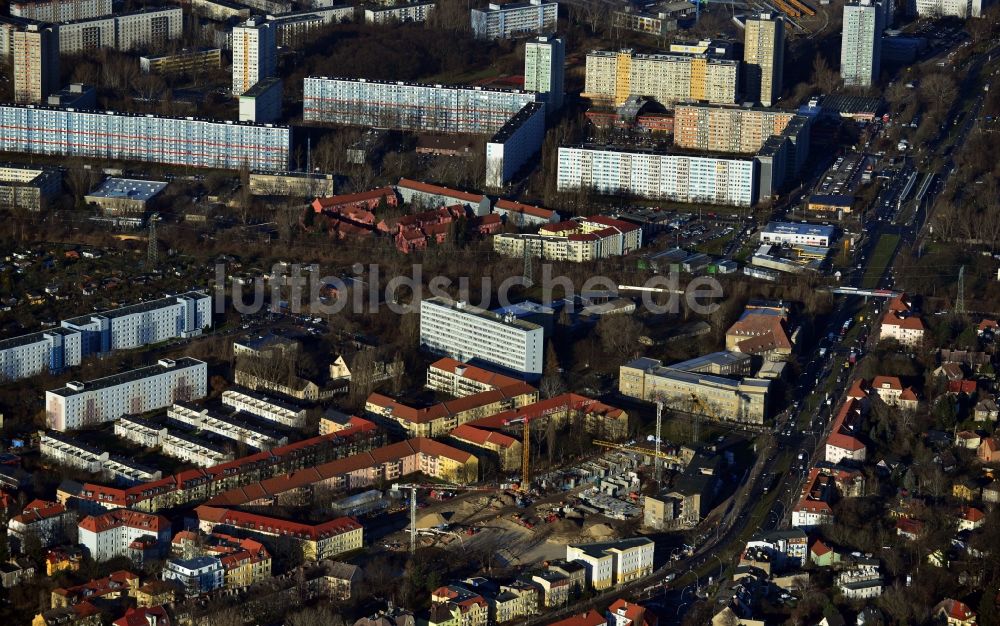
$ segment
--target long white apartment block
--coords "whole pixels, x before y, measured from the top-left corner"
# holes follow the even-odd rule
[[[186,356],[175,360],[161,359],[157,364],[86,382],[72,381],[62,388],[46,391],[45,402],[48,424],[53,430],[62,431],[79,429],[113,421],[126,414],[138,414],[171,406],[174,402],[201,399],[207,394],[207,363]]]
[[[290,403],[284,402],[246,389],[228,389],[222,393],[222,403],[237,412],[244,412],[288,428],[302,428],[306,422],[306,409]]]
[[[198,119],[193,117],[182,118],[89,111],[66,110],[31,106],[0,105],[0,151],[5,152],[114,160],[137,161],[183,166],[238,170],[245,165],[251,170],[272,171],[288,171],[291,149],[291,131],[288,127]]]
[[[61,23],[58,27],[60,54],[73,54],[108,47],[126,51],[139,48],[154,47],[161,47],[170,41],[180,39],[183,34],[183,13],[181,7],[154,7],[115,15],[109,14],[91,19],[80,19]]]
[[[491,3],[484,9],[471,9],[470,14],[471,26],[474,36],[479,39],[503,39],[526,35],[552,32],[556,31],[558,16],[558,2],[544,0],[530,0],[526,2],[516,2],[503,4]]]
[[[9,11],[11,16],[51,23],[93,18],[112,14],[112,0],[12,0],[9,5]]]
[[[206,409],[183,402],[179,402],[168,408],[168,418],[196,429],[216,434],[236,442],[241,442],[260,450],[266,450],[286,444],[288,440],[286,435],[250,422],[241,418],[237,415],[223,415],[211,412]]]
[[[212,322],[211,297],[199,292],[190,292],[180,295],[64,320],[60,327],[0,341],[0,379],[17,380],[45,372],[58,373],[69,367],[80,365],[82,359],[92,354],[102,354],[117,350],[132,349],[176,338],[186,338],[200,335],[203,329],[210,327]]]
[[[441,296],[421,301],[420,324],[420,346],[436,353],[446,355],[461,361],[475,360],[530,377],[541,376],[544,351],[544,327],[509,316],[505,317],[460,301],[454,301]]]
[[[993,3],[989,0],[909,0],[907,8],[909,13],[924,17],[934,18],[945,17],[956,17],[962,19],[973,17],[982,17],[984,8],[989,8]],[[891,15],[891,3],[886,2],[889,7],[887,11]],[[891,24],[891,18],[885,22],[887,26]]]
[[[403,130],[450,133],[494,134],[528,104],[536,101],[539,95],[518,90],[505,90],[480,87],[451,86],[322,77],[308,77],[304,80],[303,121],[392,128]]]
[[[81,334],[61,328],[54,328],[49,330],[11,338],[0,341],[0,380],[11,381],[29,377],[46,372],[59,373],[66,368],[80,365],[82,358]]]
[[[177,338],[188,338],[200,335],[204,329],[212,327],[212,298],[202,292],[188,292],[183,294],[63,320],[61,328],[81,333],[83,356],[137,348]]]
[[[433,0],[426,2],[415,2],[390,6],[380,6],[366,7],[364,11],[364,19],[366,23],[375,24],[386,24],[412,22],[424,22],[437,5]]]
[[[558,160],[557,187],[560,192],[586,190],[604,194],[626,194],[683,202],[748,207],[757,202],[757,169],[755,157],[715,156],[650,152],[609,147],[559,147]]]

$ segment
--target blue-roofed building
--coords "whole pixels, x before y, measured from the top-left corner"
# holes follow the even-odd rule
[[[802,246],[829,247],[836,230],[835,226],[818,224],[786,222],[770,222],[760,233],[760,241],[767,244],[780,245],[786,244],[796,246]]]

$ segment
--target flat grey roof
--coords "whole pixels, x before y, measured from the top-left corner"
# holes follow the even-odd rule
[[[40,342],[44,341],[47,334],[57,334],[67,336],[74,334],[74,331],[59,327],[55,327],[50,329],[6,339],[0,340],[0,351]]]
[[[172,361],[173,366],[166,366],[159,362],[157,364],[123,372],[106,377],[82,383],[83,389],[73,389],[68,386],[48,391],[51,393],[65,397],[69,397],[90,391],[103,389],[138,380],[166,372],[206,365],[203,361],[187,357],[181,357]]]
[[[94,318],[107,318],[111,319],[154,310],[175,304],[180,299],[192,299],[197,300],[210,298],[207,294],[195,291],[185,293],[127,306],[80,316],[63,320],[63,324],[81,325],[89,323]]]
[[[519,328],[527,331],[540,329],[542,326],[529,322],[515,318],[510,321],[505,320],[502,316],[487,310],[463,302],[459,302],[443,297],[433,297],[422,301],[424,303],[429,303],[463,313],[483,318],[493,322]]]
[[[108,178],[102,182],[98,188],[86,194],[86,198],[125,198],[138,201],[146,202],[156,196],[167,186],[168,182],[118,178]]]

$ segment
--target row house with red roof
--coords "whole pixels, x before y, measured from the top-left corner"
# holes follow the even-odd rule
[[[445,623],[440,619],[446,615],[449,622],[453,615],[458,617],[456,626],[486,626],[489,621],[489,604],[483,596],[458,585],[446,585],[433,590],[431,597],[432,606],[430,612],[432,619],[436,619],[438,624]]]
[[[210,533],[218,529],[222,530],[231,529],[237,533],[258,537],[264,543],[282,539],[291,541],[299,546],[304,559],[311,561],[331,558],[360,549],[364,546],[364,527],[353,517],[342,517],[319,523],[311,523],[288,520],[268,515],[204,505],[196,509],[200,531]],[[223,559],[233,555],[228,553]]]
[[[833,421],[830,433],[825,444],[825,460],[832,464],[839,464],[845,461],[864,462],[867,451],[866,446],[859,438],[862,415],[862,407],[861,400],[850,397],[851,393],[858,392],[861,388],[857,384],[852,389],[847,400],[842,404]]]
[[[91,580],[75,586],[55,589],[51,592],[50,601],[51,608],[57,608],[73,606],[85,601],[97,605],[116,605],[125,603],[133,596],[139,585],[139,576],[127,570],[118,570],[105,577]]]
[[[353,489],[369,487],[379,481],[391,482],[419,472],[445,482],[465,484],[478,480],[478,460],[476,456],[432,439],[415,438],[335,461],[301,469],[291,473],[235,488],[217,495],[206,503],[211,506],[225,507],[268,505],[281,501],[285,494],[319,489],[328,494],[341,494]]]
[[[560,216],[556,211],[511,200],[500,198],[494,205],[493,210],[494,214],[501,216],[507,224],[520,228],[539,226],[560,222]]]
[[[340,459],[372,449],[384,443],[385,437],[372,422],[350,415],[348,425],[338,431],[252,454],[232,461],[207,468],[186,470],[174,475],[124,488],[85,482],[82,489],[75,497],[82,508],[108,510],[124,507],[147,512],[153,512],[205,500],[234,488],[254,483],[306,467],[311,467],[336,459]]]
[[[42,548],[47,548],[63,542],[67,538],[69,530],[76,524],[77,518],[76,513],[68,509],[60,503],[36,499],[28,503],[20,514],[12,517],[8,522],[7,538],[10,551],[14,553],[20,552],[24,547],[26,538],[32,536],[38,540]]]
[[[837,496],[833,476],[815,467],[811,469],[799,500],[792,509],[791,525],[794,527],[808,529],[832,523],[834,518],[831,506]]]
[[[160,515],[121,508],[98,515],[87,516],[78,523],[78,541],[87,551],[92,559],[98,562],[102,562],[118,557],[131,557],[137,551],[143,557],[158,557],[165,554],[170,544],[171,532],[170,520]]]
[[[347,215],[357,208],[372,214],[380,207],[384,206],[389,208],[398,206],[398,198],[393,187],[387,186],[357,193],[315,198],[311,204],[313,211],[318,214],[322,213]],[[375,224],[372,220],[369,224]]]
[[[368,397],[365,407],[366,414],[389,430],[402,433],[409,437],[438,437],[446,435],[459,426],[479,418],[498,414],[508,410],[515,410],[537,401],[538,390],[522,381],[496,389],[489,390],[420,408],[412,407],[382,394],[374,393]]]
[[[882,319],[879,340],[893,339],[902,345],[912,347],[919,346],[923,341],[925,330],[924,322],[911,310],[911,305],[905,294],[901,294],[889,302],[888,309]]]
[[[521,467],[523,447],[520,441],[504,433],[477,428],[467,424],[463,424],[454,429],[449,436],[459,447],[470,446],[476,449],[481,453],[491,454],[498,460],[501,471],[506,472],[518,471]]]
[[[429,208],[433,207],[458,205],[468,210],[475,216],[481,217],[490,214],[490,201],[488,197],[482,194],[473,193],[405,178],[401,178],[396,187],[396,191],[405,203],[415,206]]]
[[[579,219],[546,224],[541,227],[537,234],[509,233],[494,236],[493,243],[494,250],[501,255],[519,257],[527,253],[533,257],[556,261],[581,262],[626,255],[642,247],[642,228],[633,223],[604,216],[593,216]]]

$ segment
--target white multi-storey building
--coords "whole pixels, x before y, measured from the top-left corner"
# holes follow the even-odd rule
[[[149,448],[159,447],[168,429],[162,425],[138,416],[126,415],[118,419],[114,424],[114,432],[115,436],[130,442]]]
[[[525,54],[524,87],[525,91],[539,93],[543,98],[550,116],[562,107],[564,95],[565,45],[562,39],[551,36],[541,36],[534,40],[528,41],[525,45]]]
[[[83,356],[111,351],[132,349],[177,338],[188,338],[200,335],[204,329],[212,325],[212,302],[209,296],[200,292],[189,292],[183,294],[73,318],[61,321],[62,328],[81,333],[83,337]]]
[[[884,11],[881,4],[871,0],[857,0],[845,4],[843,11],[842,43],[841,52],[841,76],[846,86],[868,87],[877,82],[880,72],[881,49],[882,33],[884,29]]]
[[[181,7],[159,7],[91,19],[80,19],[59,24],[58,29],[60,54],[73,54],[103,47],[109,47],[127,51],[132,49],[152,47],[157,48],[164,46],[169,41],[179,39],[183,33],[183,15]]]
[[[528,104],[536,101],[539,95],[518,90],[506,90],[478,87],[450,86],[321,77],[309,77],[304,80],[303,121],[366,126],[389,127],[405,130],[449,133],[494,134]]]
[[[171,525],[168,519],[160,515],[119,508],[102,514],[86,517],[78,523],[78,542],[86,549],[93,560],[99,563],[118,557],[128,557],[132,542],[141,538],[150,538],[154,540],[160,554],[165,554],[172,537]]]
[[[204,120],[191,117],[179,118],[106,112],[75,111],[25,106],[0,105],[0,151],[113,160],[137,161],[196,167],[207,167],[237,170],[246,165],[250,170],[288,171],[291,147],[291,131],[288,127]]]
[[[187,597],[193,597],[211,592],[224,587],[225,570],[219,557],[201,556],[190,559],[169,559],[164,565],[162,577],[165,581],[178,581]]]
[[[124,51],[140,48],[150,47],[157,48],[162,46],[171,40],[179,39],[183,34],[183,13],[181,7],[164,7],[148,9],[124,14],[116,17],[116,48]]]
[[[62,23],[59,27],[59,50],[61,54],[75,54],[95,50],[104,47],[114,48],[117,46],[116,19],[113,15],[108,16]]]
[[[168,417],[180,423],[224,437],[236,442],[241,442],[260,450],[265,450],[286,444],[288,440],[286,435],[242,419],[237,415],[222,415],[210,412],[205,409],[181,402],[170,407],[167,413]]]
[[[207,363],[186,356],[176,360],[161,359],[157,364],[86,382],[71,381],[64,387],[46,392],[45,400],[48,424],[53,430],[62,431],[77,429],[113,421],[126,414],[137,414],[171,406],[174,402],[200,399],[207,394]]]
[[[977,0],[910,0],[908,8],[910,13],[923,17],[935,18],[944,17],[957,17],[961,19],[972,17],[982,17],[983,10],[991,5],[991,1]],[[887,27],[891,21],[886,21]]]
[[[20,514],[13,516],[7,523],[7,539],[11,552],[17,553],[21,551],[27,536],[34,535],[39,541],[42,548],[58,544],[66,539],[68,530],[76,523],[76,511],[67,510],[65,506],[56,502],[40,500],[33,500],[26,505]]]
[[[180,295],[62,321],[61,327],[0,341],[0,377],[11,381],[48,371],[57,374],[66,368],[79,365],[84,357],[116,350],[132,349],[176,338],[199,336],[203,329],[211,326],[211,298],[203,293],[191,292]]]
[[[9,5],[9,11],[11,16],[51,23],[94,18],[112,14],[112,0],[12,0]]]
[[[655,544],[648,538],[641,537],[610,542],[574,545],[566,545],[566,561],[583,563],[587,570],[587,582],[594,590],[600,590],[621,585],[646,575],[652,572]]]
[[[471,26],[474,36],[479,39],[504,39],[524,35],[552,32],[556,31],[558,16],[558,2],[545,0],[530,0],[526,2],[517,2],[504,4],[490,3],[486,9],[471,9]]]
[[[81,334],[61,328],[55,328],[50,330],[29,334],[0,341],[0,379],[10,381],[32,376],[45,372],[58,373],[66,368],[79,365],[82,359]]]
[[[510,316],[504,317],[466,303],[441,297],[421,301],[420,322],[420,344],[427,349],[462,361],[477,360],[514,372],[518,372],[531,377],[540,376],[542,371],[544,348],[543,327]]]
[[[735,206],[751,206],[757,201],[757,169],[754,157],[724,157],[661,153],[611,148],[582,146],[578,147],[560,147],[558,155],[557,187],[559,191],[591,190],[603,194],[623,193],[652,198],[661,198],[679,202],[697,202]]]
[[[366,23],[377,24],[386,24],[404,22],[424,22],[437,5],[434,1],[418,2],[389,6],[364,8],[364,18]]]
[[[306,409],[290,403],[280,401],[252,391],[243,389],[230,389],[223,392],[222,397],[222,403],[237,412],[241,411],[290,428],[300,428],[304,426],[306,421]]]
[[[527,161],[541,150],[545,132],[545,113],[547,105],[540,103],[529,103],[488,140],[486,147],[486,186],[498,189],[511,180]]]
[[[251,18],[244,23],[233,28],[232,37],[233,62],[232,77],[232,94],[239,97],[260,81],[275,75],[277,55],[276,24],[256,18]]]
[[[425,22],[435,7],[436,2],[412,2],[398,5],[365,7],[365,22],[369,24],[392,24],[402,22]]]

